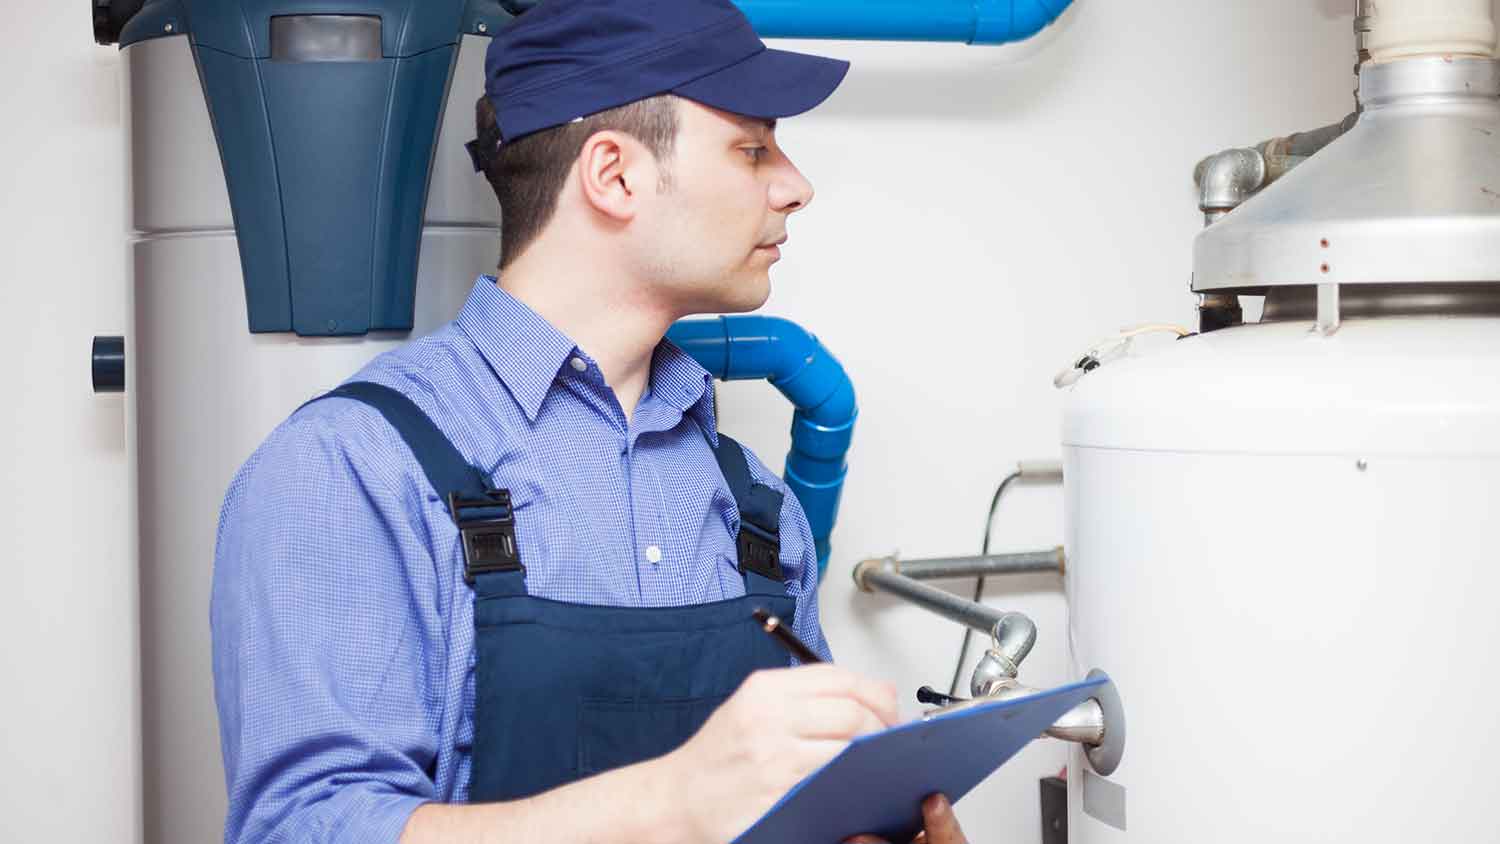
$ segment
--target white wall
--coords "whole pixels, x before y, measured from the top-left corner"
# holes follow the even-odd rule
[[[140,725],[133,525],[122,396],[94,397],[90,387],[89,346],[93,334],[122,334],[126,323],[125,187],[119,56],[94,44],[89,13],[82,2],[6,4],[0,49],[0,194],[0,382],[0,685],[0,831],[0,838],[18,841],[139,841]]]
[[[769,309],[815,330],[854,376],[862,409],[824,603],[825,626],[841,661],[897,681],[905,690],[948,682],[960,630],[947,622],[853,590],[848,574],[856,560],[898,550],[907,557],[976,553],[990,491],[1019,458],[1056,456],[1059,400],[1049,378],[1090,343],[1123,325],[1148,320],[1191,322],[1190,241],[1200,224],[1191,189],[1190,167],[1203,153],[1337,120],[1350,108],[1351,1],[1080,0],[1059,24],[1032,43],[1005,48],[846,43],[787,44],[853,59],[856,68],[835,98],[813,115],[787,121],[779,135],[820,191],[814,207],[795,220]],[[89,394],[89,337],[125,330],[124,194],[118,54],[93,45],[83,3],[27,4],[0,31],[0,126],[0,264],[8,329],[1,338],[0,561],[5,564],[0,751],[13,762],[0,775],[0,825],[19,840],[138,841],[139,721],[132,516],[122,400]],[[1062,767],[1062,748],[1038,742],[959,806],[974,841],[1039,841],[1036,779]],[[1067,680],[1063,601],[1047,577],[991,587],[990,600],[1034,615],[1042,638],[1022,677],[1039,686]],[[765,384],[732,384],[722,391],[725,426],[778,466],[787,446],[789,409]],[[1061,542],[1061,496],[1055,489],[1021,488],[1009,495],[996,522],[996,549],[1045,548]]]

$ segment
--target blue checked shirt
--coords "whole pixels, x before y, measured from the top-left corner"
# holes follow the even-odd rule
[[[474,725],[473,593],[463,580],[457,530],[407,446],[375,410],[342,397],[310,403],[274,430],[233,478],[220,515],[211,598],[214,679],[229,800],[226,842],[395,842],[412,811],[426,801],[462,802],[467,796]],[[655,352],[649,386],[629,423],[594,360],[537,314],[481,276],[457,319],[433,334],[377,358],[352,379],[383,383],[410,396],[496,485],[511,490],[530,595],[568,602],[616,606],[681,606],[738,597],[745,589],[736,565],[737,510],[703,433],[716,437],[710,375],[685,353],[664,340]],[[781,561],[797,604],[795,632],[825,658],[830,654],[818,622],[815,553],[806,516],[780,479],[751,455],[752,475],[783,493]]]

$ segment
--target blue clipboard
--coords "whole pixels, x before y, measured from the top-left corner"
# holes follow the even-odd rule
[[[850,836],[866,833],[881,836],[893,844],[908,844],[922,828],[920,805],[926,796],[940,791],[955,803],[1071,708],[1089,698],[1108,679],[1100,677],[1019,698],[982,703],[857,738],[836,757],[795,786],[762,817],[734,840],[735,844],[838,844]]]

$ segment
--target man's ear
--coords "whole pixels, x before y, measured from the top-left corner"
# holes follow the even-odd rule
[[[577,160],[581,189],[586,200],[596,211],[619,222],[628,222],[637,214],[643,188],[656,183],[655,162],[649,151],[639,141],[625,133],[607,130],[595,133],[587,139]]]

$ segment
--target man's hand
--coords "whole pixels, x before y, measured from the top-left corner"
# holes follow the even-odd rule
[[[968,844],[950,804],[944,795],[935,794],[929,796],[922,805],[925,831],[918,836],[912,844]],[[882,839],[873,836],[863,835],[848,840],[845,844],[889,844]]]
[[[888,727],[898,721],[897,689],[830,664],[818,664],[789,669],[759,671],[751,675],[686,744],[659,760],[665,781],[674,789],[673,801],[685,822],[683,832],[689,841],[730,841],[775,804],[790,788],[840,753],[854,737]],[[931,844],[946,844],[950,839],[933,838]]]

